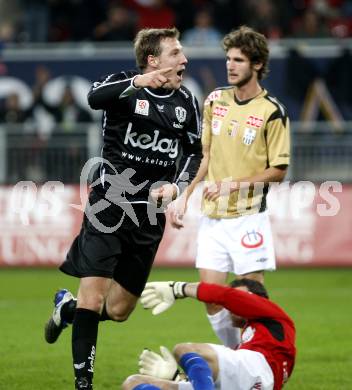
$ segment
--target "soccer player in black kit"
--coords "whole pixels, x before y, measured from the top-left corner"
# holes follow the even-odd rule
[[[198,104],[193,94],[181,84],[187,61],[179,41],[179,31],[174,29],[144,29],[137,34],[134,44],[137,64],[142,73],[129,71],[109,75],[94,83],[88,95],[88,102],[93,109],[103,110],[103,147],[100,167],[96,170],[80,233],[75,239],[60,269],[64,273],[80,278],[77,301],[69,291],[64,289],[57,292],[54,301],[56,307],[45,327],[45,338],[48,343],[54,343],[68,323],[72,323],[72,350],[76,389],[92,389],[94,365],[99,320],[125,321],[134,309],[148,278],[152,264],[164,231],[165,217],[159,205],[161,199],[163,206],[177,197],[182,186],[177,184],[191,181],[195,176],[202,158],[200,138],[201,134]]]

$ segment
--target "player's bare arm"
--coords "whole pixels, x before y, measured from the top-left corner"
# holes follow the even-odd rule
[[[170,206],[170,222],[172,227],[179,229],[184,227],[183,217],[187,210],[187,206],[189,198],[193,192],[197,184],[204,180],[208,170],[210,151],[210,145],[203,145],[202,150],[203,157],[202,158],[197,174],[189,186],[185,190],[181,196],[174,202]]]
[[[150,195],[155,204],[159,204],[158,205],[162,204],[164,207],[174,200],[176,199],[178,193],[178,189],[177,185],[173,183],[174,184],[165,184],[157,188],[152,189],[150,193]]]
[[[281,182],[284,178],[286,174],[287,170],[287,166],[283,165],[284,166],[270,167],[262,172],[250,177],[241,178],[236,181],[220,181],[213,183],[211,183],[204,188],[204,196],[206,200],[213,201],[217,200],[220,196],[224,196],[239,190],[240,188],[243,189],[248,188],[248,187],[257,183],[263,183],[265,184],[277,182]]]

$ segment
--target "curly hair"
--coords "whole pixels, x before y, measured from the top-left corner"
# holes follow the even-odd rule
[[[264,78],[269,71],[268,67],[269,57],[269,50],[267,40],[264,35],[257,32],[251,28],[246,26],[242,26],[238,29],[232,31],[225,36],[222,41],[223,49],[227,52],[232,48],[236,48],[240,49],[243,54],[246,55],[252,64],[262,64],[261,68],[258,72],[258,79],[260,80]]]

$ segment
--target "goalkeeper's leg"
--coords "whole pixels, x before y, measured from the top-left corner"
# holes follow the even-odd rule
[[[206,344],[200,344],[186,343],[176,345],[174,349],[174,354],[183,370],[184,370],[189,380],[193,386],[194,390],[211,390],[215,389],[214,380],[218,376],[219,368],[216,354],[213,349]]]
[[[198,354],[194,353],[186,353],[181,357],[180,361],[180,365],[184,370],[193,386],[194,390],[214,390],[215,388],[214,382],[212,376],[212,372],[206,360]]]
[[[122,390],[155,390],[159,389],[164,390],[193,390],[193,389],[189,382],[190,387],[188,388],[179,387],[178,383],[168,380],[160,379],[155,377],[144,375],[137,374],[129,376],[122,385]]]

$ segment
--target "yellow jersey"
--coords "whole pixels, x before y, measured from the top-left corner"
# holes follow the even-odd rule
[[[202,144],[210,148],[208,171],[206,181],[210,182],[221,181],[236,181],[262,172],[267,168],[285,165],[289,166],[290,152],[290,129],[286,109],[276,98],[271,96],[264,90],[254,98],[244,101],[238,101],[234,92],[234,87],[223,87],[215,90],[209,95],[204,104]],[[252,214],[266,210],[266,197],[268,190],[268,186],[258,182],[255,186],[234,192],[229,196],[221,196],[216,202],[203,199],[202,210],[205,215],[214,218],[229,218]]]

